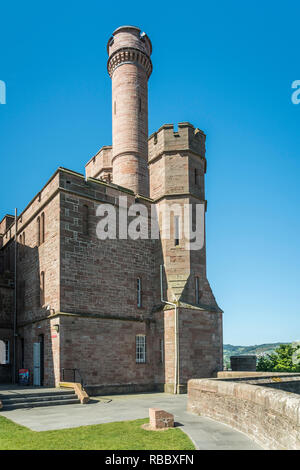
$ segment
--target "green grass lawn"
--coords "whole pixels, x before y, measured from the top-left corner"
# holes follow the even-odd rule
[[[0,416],[0,450],[194,450],[194,445],[186,435],[178,428],[158,432],[141,429],[141,425],[150,421],[147,419],[110,423],[59,430],[38,432],[28,429]]]

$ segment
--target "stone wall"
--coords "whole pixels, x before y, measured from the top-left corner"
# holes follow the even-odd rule
[[[174,392],[175,351],[174,309],[164,308],[160,293],[160,265],[164,265],[164,295],[167,300],[178,302],[179,326],[179,374],[178,391],[185,391],[188,378],[214,376],[222,367],[222,313],[217,304],[207,280],[205,246],[197,252],[188,250],[182,240],[175,246],[175,223],[171,223],[171,240],[133,239],[115,239],[99,240],[95,232],[99,219],[96,213],[97,208],[104,203],[116,208],[119,216],[121,195],[128,197],[128,206],[135,202],[142,203],[148,207],[150,229],[150,207],[159,208],[165,198],[181,205],[191,203],[194,209],[199,201],[205,208],[204,175],[206,170],[204,134],[187,123],[180,123],[178,133],[173,131],[173,126],[165,126],[149,139],[151,188],[156,201],[135,194],[132,190],[96,179],[111,171],[111,147],[105,147],[86,165],[86,176],[60,167],[18,217],[18,282],[17,287],[18,309],[18,368],[23,366],[33,371],[33,344],[44,338],[44,385],[50,386],[59,383],[62,368],[77,368],[82,370],[86,382],[100,391],[158,389]],[[13,266],[15,224],[1,236],[3,267]],[[147,334],[147,364],[135,364],[135,334]],[[43,215],[45,222],[45,240],[39,244],[38,221]],[[142,280],[142,304],[137,306],[137,277]],[[196,302],[195,278],[199,279],[199,298]],[[44,273],[45,284],[44,293],[41,284],[41,273]],[[55,324],[59,326],[59,333],[52,328]],[[12,319],[10,311],[6,320]]]
[[[154,324],[132,319],[132,321],[124,319],[102,318],[73,315],[75,316],[60,315],[60,359],[61,367],[66,369],[75,368],[79,369],[85,384],[108,390],[118,389],[122,385],[147,385],[152,384],[152,391],[154,387],[154,358],[153,349],[155,345]],[[146,363],[136,363],[135,338],[139,334],[146,335]]]
[[[299,395],[257,384],[260,380],[256,378],[256,384],[247,383],[246,380],[198,379],[190,380],[188,384],[188,411],[200,415],[206,416],[229,425],[234,428],[246,434],[265,449],[300,450],[300,399]],[[273,379],[269,377],[270,382]]]
[[[133,315],[149,317],[155,302],[154,293],[155,289],[154,282],[155,277],[159,288],[159,268],[155,266],[155,251],[159,242],[148,239],[111,239],[101,240],[97,237],[96,228],[100,218],[96,216],[97,207],[103,203],[113,203],[117,213],[117,238],[119,231],[119,196],[128,197],[128,206],[134,203],[136,199],[132,193],[122,191],[96,181],[89,181],[88,187],[82,177],[69,174],[61,174],[61,184],[68,188],[69,192],[62,193],[60,215],[61,221],[60,244],[60,312],[86,314],[90,313],[124,317]],[[137,277],[141,278],[142,286],[142,302],[141,307],[137,307]],[[88,209],[88,218],[86,231],[84,227],[84,208]]]
[[[55,330],[54,325],[59,324],[59,319],[55,317],[53,318],[46,318],[42,320],[33,322],[18,328],[19,333],[18,344],[18,362],[17,367],[21,368],[21,345],[20,343],[21,337],[24,342],[24,368],[29,369],[30,375],[30,383],[33,384],[33,375],[34,371],[33,366],[33,344],[41,341],[42,336],[43,337],[44,347],[44,359],[43,366],[44,374],[42,386],[50,387],[57,386],[61,380],[60,373],[60,342],[59,335]]]
[[[11,382],[11,375],[12,373],[10,364],[0,364],[0,384],[6,384]]]
[[[247,377],[237,377],[233,380],[239,382],[244,382],[255,385],[261,386],[268,387],[293,393],[300,394],[300,373],[287,373],[284,372],[280,373],[271,373],[267,374],[262,372],[260,376],[251,378]]]
[[[4,273],[6,274],[0,275],[0,341],[9,341],[9,364],[0,364],[0,383],[6,383],[10,382],[12,378],[11,373],[12,373],[13,353],[13,318],[14,306],[13,295],[14,293],[12,277],[9,273]],[[4,362],[3,353],[3,349],[2,352],[0,362]],[[1,343],[3,348],[4,343]]]
[[[85,173],[87,178],[92,178],[103,179],[111,181],[112,179],[112,146],[103,146],[97,153],[97,154],[93,156],[85,166]]]

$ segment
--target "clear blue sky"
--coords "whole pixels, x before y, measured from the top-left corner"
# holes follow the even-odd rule
[[[173,2],[146,2],[56,1],[28,1],[2,2],[0,14],[0,79],[7,83],[7,105],[0,105],[0,152],[1,162],[0,217],[17,207],[21,211],[60,165],[82,173],[86,162],[103,145],[111,145],[111,82],[106,70],[106,43],[114,29],[123,24],[137,25],[149,35],[152,41],[154,70],[149,83],[149,134],[158,129],[162,124],[188,121],[207,132],[207,161],[206,194],[208,201],[207,224],[207,246],[208,276],[218,302],[224,312],[224,342],[244,345],[300,339],[300,223],[299,218],[300,196],[299,182],[300,164],[300,106],[291,103],[292,81],[300,79],[299,50],[300,2],[257,1]]]

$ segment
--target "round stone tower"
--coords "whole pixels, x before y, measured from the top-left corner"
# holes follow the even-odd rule
[[[122,26],[115,30],[107,45],[109,58],[107,64],[108,72],[112,80],[112,132],[113,136],[112,155],[112,161],[113,183],[131,189],[137,194],[149,196],[148,151],[148,79],[152,71],[152,65],[150,57],[152,50],[151,42],[147,35],[138,28],[133,26]]]

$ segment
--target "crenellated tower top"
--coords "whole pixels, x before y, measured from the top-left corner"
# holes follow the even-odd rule
[[[205,144],[206,136],[203,131],[195,127],[188,122],[182,122],[178,124],[178,131],[174,131],[174,124],[165,124],[160,127],[158,131],[152,134],[149,138],[148,143],[149,163],[154,159],[167,152],[184,151],[189,151],[194,153],[205,159]]]
[[[109,57],[107,65],[109,75],[111,76],[116,68],[123,63],[127,63],[136,62],[146,68],[148,79],[152,71],[152,63],[150,58],[152,51],[152,45],[148,36],[138,28],[134,26],[123,26],[116,29],[107,44],[107,50]]]

